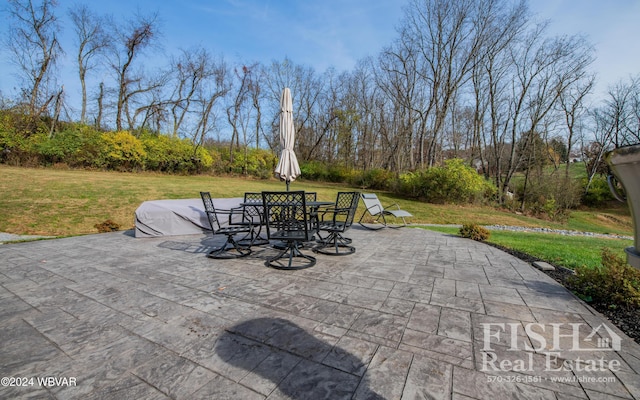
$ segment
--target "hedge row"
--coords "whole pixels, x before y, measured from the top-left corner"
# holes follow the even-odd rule
[[[365,171],[357,171],[343,167],[335,166],[326,166],[317,162],[304,163],[301,167],[302,173],[305,179],[347,183],[355,187],[390,191],[405,197],[414,198],[433,203],[471,203],[482,202],[493,197],[496,191],[495,186],[470,167],[461,159],[446,160],[443,166],[438,166],[423,170],[396,175],[386,170],[379,168],[375,168]]]
[[[135,135],[128,131],[101,132],[86,126],[73,125],[51,136],[44,132],[40,132],[27,136],[0,129],[0,161],[11,165],[32,166],[44,166],[63,165],[73,168],[87,168],[122,171],[153,171],[184,174],[208,172],[242,173],[264,177],[266,171],[275,166],[275,157],[269,152],[262,150],[235,150],[233,160],[227,150],[194,146],[190,140],[149,133]]]

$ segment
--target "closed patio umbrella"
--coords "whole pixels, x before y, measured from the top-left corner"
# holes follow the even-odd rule
[[[278,164],[275,170],[275,175],[286,182],[286,188],[288,192],[290,182],[296,179],[301,173],[296,155],[293,149],[295,140],[295,131],[293,121],[293,110],[291,93],[289,88],[285,88],[281,96],[280,105],[281,109],[280,122],[280,139],[282,150]]]

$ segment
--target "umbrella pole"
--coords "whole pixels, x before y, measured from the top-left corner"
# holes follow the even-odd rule
[[[286,190],[287,192],[291,189],[289,187],[290,185],[290,180],[286,180]]]

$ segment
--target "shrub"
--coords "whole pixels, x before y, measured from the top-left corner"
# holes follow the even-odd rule
[[[105,151],[106,144],[103,138],[102,132],[91,129],[84,129],[80,131],[82,145],[77,152],[68,155],[66,161],[70,166],[85,167],[92,167],[103,168],[104,166],[102,155]]]
[[[28,136],[23,133],[19,133],[9,130],[0,130],[0,160],[9,164],[20,166],[38,166],[42,158],[38,151],[40,144],[47,139],[47,135],[43,133],[36,133]]]
[[[465,203],[476,202],[493,195],[495,187],[488,181],[460,159],[451,159],[445,161],[444,165],[430,168],[425,170],[402,174],[399,179],[398,190],[403,194],[413,197],[417,197],[433,203]]]
[[[219,157],[217,154],[213,154],[206,149],[200,146],[196,149],[195,153],[195,157],[193,160],[196,164],[197,172],[201,172],[201,169],[207,169],[207,170],[211,169],[214,163],[214,156]]]
[[[229,173],[256,176],[262,179],[267,179],[274,176],[274,170],[277,164],[277,157],[269,150],[244,147],[234,147],[231,159],[228,145],[217,143],[215,144],[207,143],[205,147],[210,156],[210,167],[214,172],[223,173]]]
[[[61,162],[66,159],[67,156],[77,150],[80,146],[79,140],[71,134],[59,134],[50,140],[44,140],[38,145],[38,149],[41,155],[44,156],[45,162],[51,164]]]
[[[356,186],[368,189],[385,190],[389,189],[391,187],[394,180],[394,174],[386,169],[380,168],[373,168],[353,174],[353,176],[350,183]]]
[[[602,265],[593,269],[585,266],[576,268],[576,275],[570,279],[571,288],[582,298],[587,301],[592,301],[610,307],[614,307],[619,304],[629,306],[640,306],[640,271],[628,265],[624,259],[614,253],[609,249],[605,248],[602,252]]]
[[[306,162],[301,162],[300,165],[301,172],[305,179],[310,180],[319,181],[323,181],[327,180],[327,167],[323,163],[316,161],[310,161]]]
[[[583,190],[585,189],[587,184],[587,179],[583,180],[583,189],[582,204],[589,206],[596,207],[604,205],[610,201],[614,200],[613,196],[610,191],[606,178],[601,175],[596,175],[592,180],[588,191]]]
[[[99,224],[94,225],[95,228],[101,233],[111,232],[120,230],[120,225],[110,219],[108,219],[103,222]]]
[[[150,170],[173,173],[190,173],[199,172],[203,169],[209,169],[213,164],[213,159],[209,151],[201,147],[195,148],[190,140],[158,134],[150,133],[143,133],[140,137],[145,152],[144,161],[145,169]]]
[[[174,160],[171,159],[170,153],[173,149],[171,138],[167,136],[145,133],[139,136],[146,154],[145,161],[145,169],[157,171],[172,171]]]
[[[338,165],[333,164],[328,166],[327,171],[326,180],[329,182],[340,183],[344,182],[348,182],[350,177],[350,169],[346,167]]]
[[[38,151],[44,158],[45,162],[50,164],[61,163],[65,163],[72,167],[85,167],[92,166],[93,162],[104,147],[104,143],[101,137],[101,133],[88,126],[78,124],[57,133],[52,137],[42,141],[38,147]]]
[[[35,134],[48,134],[51,125],[51,121],[44,118],[35,119],[28,115],[26,108],[21,106],[18,106],[11,109],[0,110],[0,131],[9,131],[14,133],[23,137],[28,137]]]
[[[569,216],[571,209],[579,205],[581,193],[581,188],[579,183],[575,179],[543,174],[533,174],[529,178],[526,188],[526,194],[524,188],[524,181],[519,183],[516,188],[516,193],[520,199],[524,198],[525,209],[533,215],[555,221],[565,221]]]
[[[306,161],[304,162],[300,162],[301,176],[307,180],[340,183],[344,183],[356,181],[355,172],[351,169],[342,165],[332,164],[328,164],[318,161]]]
[[[419,187],[418,189],[420,178],[420,172],[405,172],[401,173],[392,185],[392,190],[397,193],[413,198],[417,198],[419,193]]]
[[[0,127],[0,161],[5,161],[14,149],[24,147],[24,143],[25,139],[24,136],[15,133],[9,130],[5,130]]]
[[[490,235],[490,231],[483,227],[479,225],[475,224],[466,224],[461,227],[459,232],[462,237],[478,241],[485,241],[489,239]]]
[[[104,148],[101,156],[101,160],[106,168],[122,171],[130,171],[137,170],[143,167],[144,161],[146,154],[143,144],[140,140],[127,131],[119,131],[117,132],[108,132],[101,134],[104,141]]]
[[[230,166],[231,172],[246,175],[256,176],[264,179],[273,176],[273,172],[277,163],[276,157],[269,150],[251,148],[251,149],[240,148],[234,151],[234,158],[233,162]]]

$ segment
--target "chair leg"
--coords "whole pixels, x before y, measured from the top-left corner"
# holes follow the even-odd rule
[[[342,236],[339,232],[332,232],[326,241],[325,241],[314,248],[313,251],[319,253],[327,255],[338,256],[349,255],[355,253],[356,249],[349,244],[352,242],[350,238],[346,238]]]
[[[405,221],[404,217],[399,217],[402,219],[403,223],[402,225],[388,225],[386,222],[386,218],[384,224],[385,226],[390,228],[397,229],[407,226],[406,219]],[[391,215],[393,214],[388,214]]]
[[[327,237],[322,237],[322,236],[319,230],[317,232],[316,230],[315,236],[317,236],[316,240],[315,240],[316,242],[321,244],[326,243],[327,239],[328,240],[330,236],[329,234]]]
[[[386,227],[386,222],[383,216],[383,225],[374,227],[366,225],[362,222],[362,220],[367,213],[367,209],[365,211],[360,218],[358,222],[358,224],[362,226],[364,228],[370,230],[378,230],[382,229]],[[381,216],[380,214],[374,221],[374,223],[377,223]]]
[[[319,233],[317,233],[318,239],[316,239],[316,243],[318,243],[320,245],[325,245],[328,241],[332,240],[332,238],[331,234],[330,234],[323,238]],[[343,237],[342,240],[344,243],[348,244],[352,243],[352,239],[351,238]]]
[[[232,259],[244,257],[249,255],[252,251],[250,247],[240,245],[239,243],[234,240],[232,235],[229,235],[224,245],[218,248],[215,248],[208,253],[207,257],[215,259]]]
[[[270,267],[278,269],[291,270],[295,270],[312,267],[316,264],[316,258],[305,254],[300,251],[300,244],[297,242],[288,242],[286,248],[273,257],[268,258],[265,264]],[[301,259],[303,260],[301,264],[295,263],[296,259]],[[280,260],[285,259],[289,261],[285,264]]]
[[[265,245],[269,243],[268,239],[261,236],[262,225],[258,225],[258,229],[257,232],[253,229],[246,235],[241,239],[236,242],[244,246],[258,246]]]

